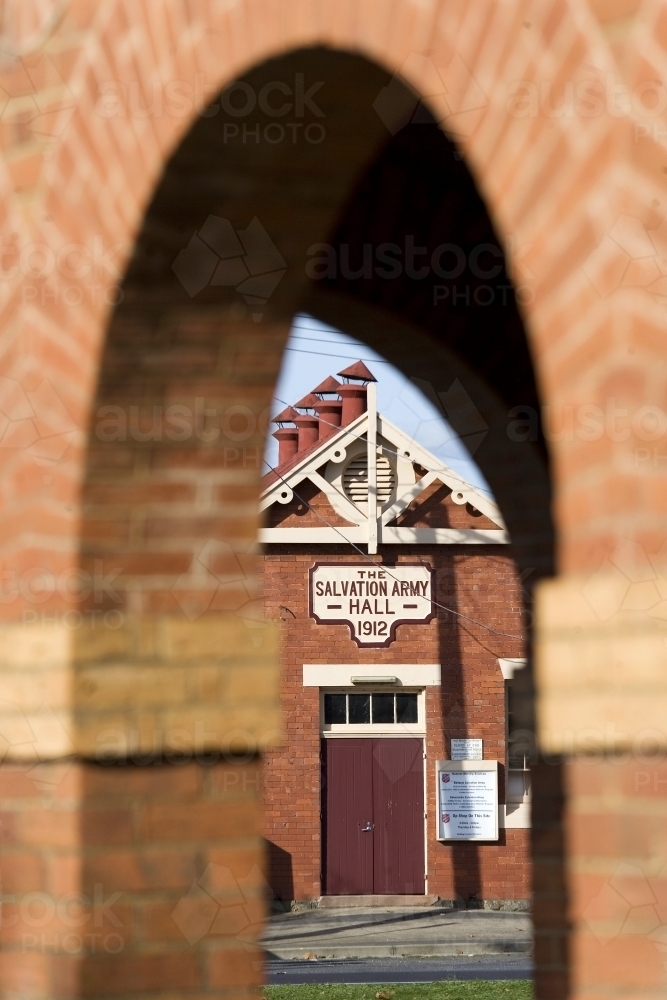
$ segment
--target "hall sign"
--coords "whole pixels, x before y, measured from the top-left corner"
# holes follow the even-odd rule
[[[352,639],[361,647],[386,647],[396,639],[396,626],[407,623],[427,623],[435,616],[432,593],[432,569],[425,564],[401,564],[389,567],[374,567],[368,564],[344,564],[327,563],[314,565],[310,571],[310,615],[320,624],[345,624],[350,627]]]

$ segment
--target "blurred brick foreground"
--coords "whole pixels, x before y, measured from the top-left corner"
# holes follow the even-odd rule
[[[405,371],[445,392],[459,376],[490,430],[475,456],[493,488],[530,581],[550,575],[554,524],[556,577],[537,589],[535,678],[541,756],[535,772],[533,859],[538,997],[663,997],[667,991],[667,648],[665,637],[667,491],[665,310],[667,290],[667,6],[658,0],[538,0],[289,0],[7,0],[0,15],[1,266],[0,305],[1,614],[2,988],[4,997],[243,997],[262,979],[258,937],[263,888],[259,756],[280,739],[276,673],[279,623],[259,620],[253,551],[267,409],[292,315],[303,309],[364,339]],[[409,205],[435,244],[473,244],[492,219],[520,297],[522,323],[479,309],[438,314],[444,295],[404,273],[394,281],[335,280],[312,287],[308,250],[323,241],[403,243],[413,233]],[[265,259],[220,243],[217,256],[194,238],[212,215],[243,235],[257,217],[275,249]],[[434,165],[439,139],[427,124],[403,127],[415,107],[408,86],[420,95],[464,157],[445,159],[462,186],[448,194],[444,167]],[[227,83],[243,77],[235,112],[201,114]],[[345,208],[371,163],[381,176],[351,217]],[[538,403],[543,404],[551,480],[539,441]],[[508,434],[508,413],[518,406],[529,429]],[[174,261],[190,246],[190,264],[174,273]],[[216,283],[217,260],[235,260]]]

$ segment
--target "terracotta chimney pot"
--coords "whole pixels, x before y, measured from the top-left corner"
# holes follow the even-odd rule
[[[341,426],[343,404],[341,400],[322,400],[314,407],[320,418],[319,429],[319,440],[324,440],[334,435]]]
[[[311,415],[304,414],[295,418],[294,422],[297,426],[298,430],[298,453],[303,452],[317,441],[319,436],[319,418]]]
[[[341,426],[345,427],[367,410],[367,385],[345,384],[340,387],[338,392],[342,399],[342,413]]]
[[[279,467],[291,461],[298,452],[298,443],[299,433],[297,427],[281,427],[272,434],[279,441],[279,450],[278,465]]]

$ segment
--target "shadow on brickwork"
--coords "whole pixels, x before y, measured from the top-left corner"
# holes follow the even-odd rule
[[[565,777],[566,762],[559,757],[546,760],[540,760],[532,766],[533,786],[532,815],[533,906],[535,961],[535,996],[541,998],[562,998],[570,995],[569,956],[569,942],[570,928],[566,880],[563,859],[565,855],[564,835]]]
[[[267,878],[275,901],[291,903],[295,897],[294,888],[292,854],[266,838],[264,842],[266,856]]]
[[[440,690],[441,714],[445,744],[445,757],[451,756],[451,739],[474,738],[478,733],[470,729],[464,688],[463,659],[460,629],[460,623],[455,614],[440,610],[439,616],[439,640],[441,668],[443,672]],[[442,846],[442,850],[450,852],[453,881],[454,897],[458,903],[467,907],[484,898],[480,865],[479,846],[472,842],[453,842]],[[453,552],[449,549],[439,563],[436,572],[436,601],[454,612],[458,611],[456,564]]]

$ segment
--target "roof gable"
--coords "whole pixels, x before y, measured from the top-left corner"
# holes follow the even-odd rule
[[[380,414],[375,414],[378,453],[388,457],[395,471],[396,485],[390,501],[378,507],[378,542],[386,544],[468,544],[505,544],[509,541],[501,514],[495,502]],[[284,505],[306,500],[305,491],[313,499],[312,485],[323,493],[337,515],[337,525],[322,513],[314,514],[318,527],[309,516],[307,529],[296,526],[263,528],[261,537],[263,542],[318,543],[365,542],[368,522],[367,503],[353,503],[343,486],[344,471],[351,459],[368,451],[369,415],[368,410],[352,422],[265,476],[260,508],[265,510],[276,504]],[[274,513],[271,519],[274,525],[284,520]],[[440,491],[438,505],[431,499]],[[446,526],[436,523],[441,519],[450,523]],[[422,474],[416,471],[417,465],[426,471]]]

